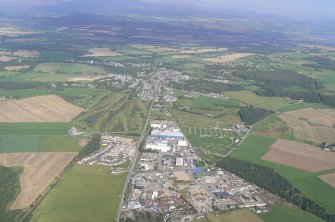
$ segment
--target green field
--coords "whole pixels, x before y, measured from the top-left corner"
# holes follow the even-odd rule
[[[91,74],[104,74],[107,72],[102,68],[88,65],[84,64],[70,63],[43,63],[38,65],[37,65],[34,70],[36,72],[52,73],[61,74],[67,73],[68,74],[86,74],[84,73]]]
[[[335,198],[335,189],[317,177],[323,173],[315,173],[315,174],[307,172],[297,169],[274,163],[266,161],[260,159],[267,151],[270,145],[275,142],[276,139],[274,138],[262,136],[249,136],[236,152],[231,155],[235,158],[253,162],[254,163],[272,168],[281,175],[291,182],[303,192],[309,196],[313,200],[328,210],[329,212],[334,213],[335,211],[335,202],[333,201]]]
[[[259,215],[264,221],[265,222],[284,222],[282,221],[289,222],[320,222],[324,221],[320,218],[307,212],[300,209],[292,208],[287,207],[278,205],[274,205],[270,207],[272,208],[271,212]]]
[[[17,90],[0,90],[0,97],[4,96],[8,97],[19,98],[25,98],[30,97],[43,95],[47,95],[49,94],[48,90],[44,89],[19,89]]]
[[[75,138],[68,136],[41,136],[39,142],[39,151],[48,152],[79,152],[80,150],[80,146],[79,148],[78,142]]]
[[[175,102],[172,108],[171,107],[171,112],[181,125],[182,126],[190,126],[208,128],[212,128],[217,127],[221,128],[228,127],[232,123],[240,123],[241,121],[239,114],[239,103],[235,101],[231,100],[224,100],[202,96],[194,98],[182,98]]]
[[[7,81],[27,82],[31,81],[34,82],[65,82],[71,78],[76,76],[74,75],[76,74],[53,74],[41,72],[37,72],[35,71],[33,72],[29,72],[23,73],[13,76],[7,77],[2,80]]]
[[[80,148],[76,139],[70,136],[54,136],[24,135],[0,135],[0,153],[24,152],[79,152]]]
[[[281,107],[289,105],[290,100],[288,99],[283,98],[279,97],[267,97],[259,96],[249,91],[240,91],[236,92],[225,92],[225,95],[229,96],[248,105],[252,105],[256,107],[272,110],[275,110]]]
[[[124,175],[111,175],[108,168],[83,165],[75,165],[62,179],[43,201],[38,208],[31,222],[76,222],[74,221],[83,222],[102,222],[113,221],[119,204],[119,197],[121,193],[126,176]]]
[[[125,133],[127,134],[132,133],[139,134],[143,128],[148,111],[148,104],[137,98],[132,98],[126,105],[122,110],[118,111],[118,112],[110,123],[108,127],[109,132]]]
[[[68,133],[69,129],[73,126],[71,123],[0,123],[0,135],[68,135]]]

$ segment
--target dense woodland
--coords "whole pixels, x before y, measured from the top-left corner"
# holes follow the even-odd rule
[[[335,216],[328,213],[325,209],[309,198],[297,188],[293,186],[290,182],[270,168],[254,164],[246,161],[240,160],[233,158],[229,157],[227,158],[223,158],[218,164],[218,166],[232,172],[237,175],[244,178],[261,187],[275,194],[277,194],[281,197],[294,204],[302,209],[311,213],[329,222],[335,222]]]
[[[195,91],[209,93],[221,93],[224,91],[239,91],[244,89],[244,87],[240,85],[232,84],[225,84],[218,82],[214,82],[206,80],[196,79],[197,80],[192,80],[182,83],[172,82],[172,87],[176,89],[190,91]]]
[[[239,112],[241,118],[243,122],[244,122],[248,125],[252,125],[258,122],[274,113],[273,111],[267,110],[262,108],[248,107],[242,107]]]
[[[20,180],[19,178],[20,174],[20,170],[18,169],[12,168],[0,167],[0,176],[1,180],[0,187],[0,220],[1,222],[5,222],[16,221],[16,219],[22,212],[18,210],[9,211],[10,204],[14,201],[20,189]]]

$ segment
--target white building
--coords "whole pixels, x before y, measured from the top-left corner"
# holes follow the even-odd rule
[[[185,141],[179,140],[178,142],[178,146],[183,147],[187,147],[188,146],[187,141]]]
[[[183,166],[184,162],[184,159],[181,157],[177,157],[176,160],[176,166]]]

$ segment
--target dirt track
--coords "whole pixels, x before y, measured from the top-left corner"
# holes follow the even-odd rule
[[[24,171],[20,178],[21,186],[21,191],[17,198],[11,207],[11,209],[20,209],[27,208],[52,182],[61,172],[70,161],[75,157],[77,153],[11,153],[7,154],[0,154],[0,164],[7,167],[11,167],[24,166]]]
[[[46,96],[40,96],[32,97],[20,100],[0,101],[0,122],[68,122],[70,121],[84,110],[81,108],[67,102],[63,99],[57,96],[53,95]]]
[[[297,142],[293,141],[279,139],[271,146],[269,151],[264,155],[263,155],[261,159],[277,163],[296,168],[310,172],[321,172],[319,171],[334,169],[335,167],[335,153],[324,151],[317,147],[307,144]]]

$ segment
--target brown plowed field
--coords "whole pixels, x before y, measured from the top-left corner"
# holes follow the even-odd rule
[[[0,122],[68,122],[70,121],[84,110],[81,108],[67,102],[63,99],[57,96],[53,95],[46,96],[38,96],[24,99],[20,100],[0,101]]]
[[[332,127],[335,122],[335,111],[330,109],[321,109],[309,108],[305,108],[307,109],[303,109],[294,111],[287,112],[284,114],[294,118],[305,120],[312,124],[313,125],[320,125],[328,127]]]
[[[7,167],[15,167],[20,166],[24,167],[23,173],[20,178],[21,186],[21,191],[17,198],[11,207],[11,209],[20,209],[27,208],[55,179],[62,171],[67,165],[76,155],[78,153],[71,153],[67,152],[65,153],[18,153],[0,154],[0,165]]]
[[[296,168],[310,172],[318,172],[335,168],[335,153],[324,151],[317,147],[307,144],[297,142],[293,141],[279,139],[271,146],[269,151],[264,155],[263,155],[261,159],[273,162],[292,167]]]
[[[283,120],[293,129],[295,137],[301,139],[318,143],[322,143],[325,142],[330,143],[334,143],[335,141],[335,129],[331,127],[319,126],[315,126],[308,123],[308,121],[299,119],[291,116],[287,115],[285,113],[279,116],[282,120]]]
[[[332,174],[328,174],[319,176],[321,179],[330,185],[335,188],[335,173],[330,173]]]
[[[232,62],[239,59],[253,55],[255,54],[249,53],[236,53],[229,55],[225,55],[213,58],[206,58],[205,61],[217,63],[225,63]]]

